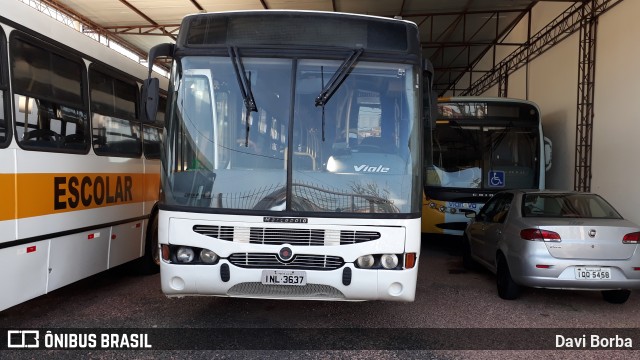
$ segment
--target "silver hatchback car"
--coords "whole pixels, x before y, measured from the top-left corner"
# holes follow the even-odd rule
[[[640,289],[640,252],[637,247],[640,240],[640,226],[625,219],[607,202],[600,196],[590,193],[566,192],[543,190],[509,190],[497,193],[476,213],[467,213],[472,220],[464,231],[463,246],[463,262],[465,267],[472,268],[477,262],[496,274],[498,295],[504,299],[516,299],[519,295],[521,286],[560,289],[601,290],[604,300],[613,303],[624,303],[629,297],[631,289]]]

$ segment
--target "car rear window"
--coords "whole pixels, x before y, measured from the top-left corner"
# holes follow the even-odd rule
[[[523,217],[562,217],[597,218],[622,219],[621,215],[608,203],[600,196],[593,194],[541,194],[523,194],[523,202],[522,213]]]

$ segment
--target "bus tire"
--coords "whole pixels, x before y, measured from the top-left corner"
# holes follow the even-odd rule
[[[158,243],[158,218],[157,213],[153,215],[146,235],[145,248],[145,252],[138,262],[138,273],[145,275],[149,275],[158,273],[160,269],[160,255]]]

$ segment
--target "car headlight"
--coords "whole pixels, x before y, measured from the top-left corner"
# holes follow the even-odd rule
[[[385,254],[381,256],[381,265],[386,269],[392,269],[397,267],[398,263],[398,257],[394,254]]]
[[[200,260],[204,263],[208,264],[212,264],[216,262],[218,259],[218,255],[214,252],[208,249],[202,249],[200,253]]]
[[[192,262],[195,256],[193,249],[189,247],[180,247],[177,252],[177,261],[181,263],[187,263]]]
[[[374,255],[363,255],[365,256],[361,256],[356,260],[358,267],[367,269],[372,267],[374,264],[375,260],[373,256]]]

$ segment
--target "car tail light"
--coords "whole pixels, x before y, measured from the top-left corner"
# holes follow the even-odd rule
[[[525,240],[535,241],[556,242],[560,242],[561,238],[559,234],[555,232],[547,230],[539,229],[525,229],[520,232],[521,238]]]
[[[640,232],[633,232],[635,233],[630,233],[623,236],[622,242],[625,244],[636,244],[640,243]]]

